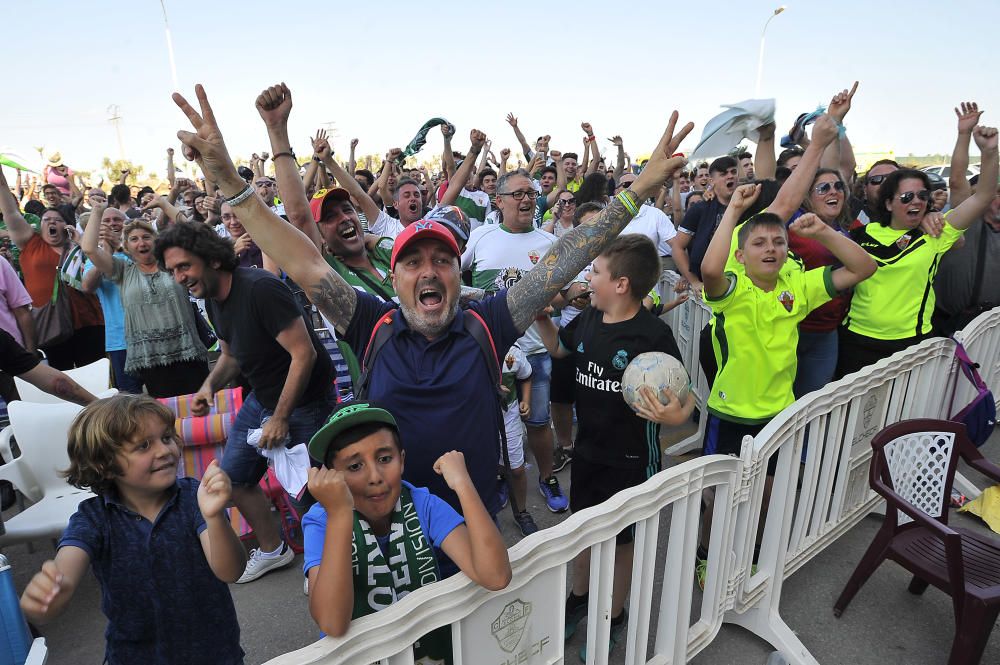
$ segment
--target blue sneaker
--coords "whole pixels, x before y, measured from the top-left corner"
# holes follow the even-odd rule
[[[612,619],[610,630],[609,655],[615,646],[622,637],[624,630],[627,626],[628,620],[627,612],[623,611],[622,615],[619,620]],[[585,643],[581,648],[579,654],[580,661],[587,663],[587,647]]]
[[[567,608],[565,614],[565,622],[564,637],[565,641],[569,641],[575,633],[580,622],[587,616],[588,610],[588,600],[584,600],[570,610],[569,606],[569,598],[567,601]]]
[[[509,489],[506,481],[501,477],[497,477],[497,493],[499,497],[501,510],[507,506],[509,499]]]
[[[556,477],[553,475],[543,480],[539,479],[539,488],[540,492],[545,499],[548,509],[554,513],[560,513],[568,510],[568,499],[563,493]]]

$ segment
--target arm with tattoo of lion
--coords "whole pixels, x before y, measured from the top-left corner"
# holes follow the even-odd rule
[[[559,291],[575,277],[616,237],[638,211],[640,202],[650,197],[672,176],[673,172],[687,164],[681,157],[671,158],[678,146],[694,127],[690,122],[674,135],[678,115],[676,111],[671,115],[668,127],[642,173],[624,194],[626,200],[617,197],[593,220],[579,226],[562,236],[531,271],[507,291],[507,302],[515,327],[522,332],[530,326],[537,312],[549,304]]]

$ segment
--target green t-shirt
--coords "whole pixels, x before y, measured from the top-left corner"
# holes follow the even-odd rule
[[[832,268],[828,266],[803,272],[798,271],[780,272],[774,290],[764,291],[755,286],[745,273],[727,273],[730,285],[728,291],[718,299],[706,299],[714,314],[711,331],[713,348],[719,369],[707,403],[708,410],[721,419],[750,424],[766,422],[794,401],[793,388],[797,365],[798,324],[809,312],[830,300],[836,293],[832,279]]]
[[[396,295],[390,278],[390,265],[391,253],[394,240],[388,237],[382,237],[374,248],[368,252],[368,258],[380,275],[376,275],[366,271],[352,268],[338,257],[328,254],[325,257],[329,265],[349,284],[355,288],[380,298],[385,301],[392,300]]]
[[[863,336],[885,340],[905,339],[929,333],[936,300],[933,285],[942,256],[965,233],[946,222],[951,213],[946,213],[944,229],[938,239],[925,234],[919,228],[907,231],[872,223],[852,231],[851,237],[874,258],[878,266],[874,275],[856,286],[846,322],[849,330]]]

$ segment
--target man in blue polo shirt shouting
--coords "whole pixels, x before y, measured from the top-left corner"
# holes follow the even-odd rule
[[[689,123],[674,135],[678,115],[674,112],[665,133],[639,178],[592,221],[565,234],[516,285],[463,309],[460,305],[460,257],[451,235],[437,221],[414,224],[395,240],[391,264],[392,280],[399,302],[389,338],[370,367],[369,397],[382,403],[396,416],[407,455],[404,479],[437,494],[457,508],[457,497],[431,469],[433,461],[448,449],[463,452],[476,488],[491,514],[500,510],[495,481],[502,423],[491,375],[480,346],[463,321],[471,309],[485,321],[497,353],[504,353],[534,320],[536,314],[613,240],[639,210],[639,202],[654,195],[684,160],[670,157],[694,126]],[[304,286],[311,300],[362,358],[375,325],[396,303],[383,303],[351,287],[328,265],[312,242],[290,225],[281,223],[256,197],[244,196],[245,184],[235,170],[203,88],[196,87],[200,114],[178,93],[173,98],[188,117],[197,132],[179,132],[187,157],[196,159],[206,175],[218,185],[262,250],[274,259],[297,283]],[[269,133],[279,186],[289,218],[310,215],[306,194],[290,147],[287,123],[293,100],[287,86],[281,83],[262,92],[255,103]]]

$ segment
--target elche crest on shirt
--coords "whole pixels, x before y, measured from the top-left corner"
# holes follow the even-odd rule
[[[505,358],[505,364],[508,370],[512,368],[515,361],[514,354],[508,353]]]
[[[900,250],[904,250],[910,244],[911,238],[909,234],[905,234],[896,239],[895,243]]]
[[[540,257],[539,251],[534,250],[528,252],[528,257],[532,265],[536,265]]]
[[[784,307],[786,311],[791,312],[794,305],[794,294],[787,290],[783,290],[778,296],[778,300]]]
[[[495,278],[494,282],[497,289],[509,289],[521,279],[524,273],[520,268],[513,267],[510,267],[499,270]]]

